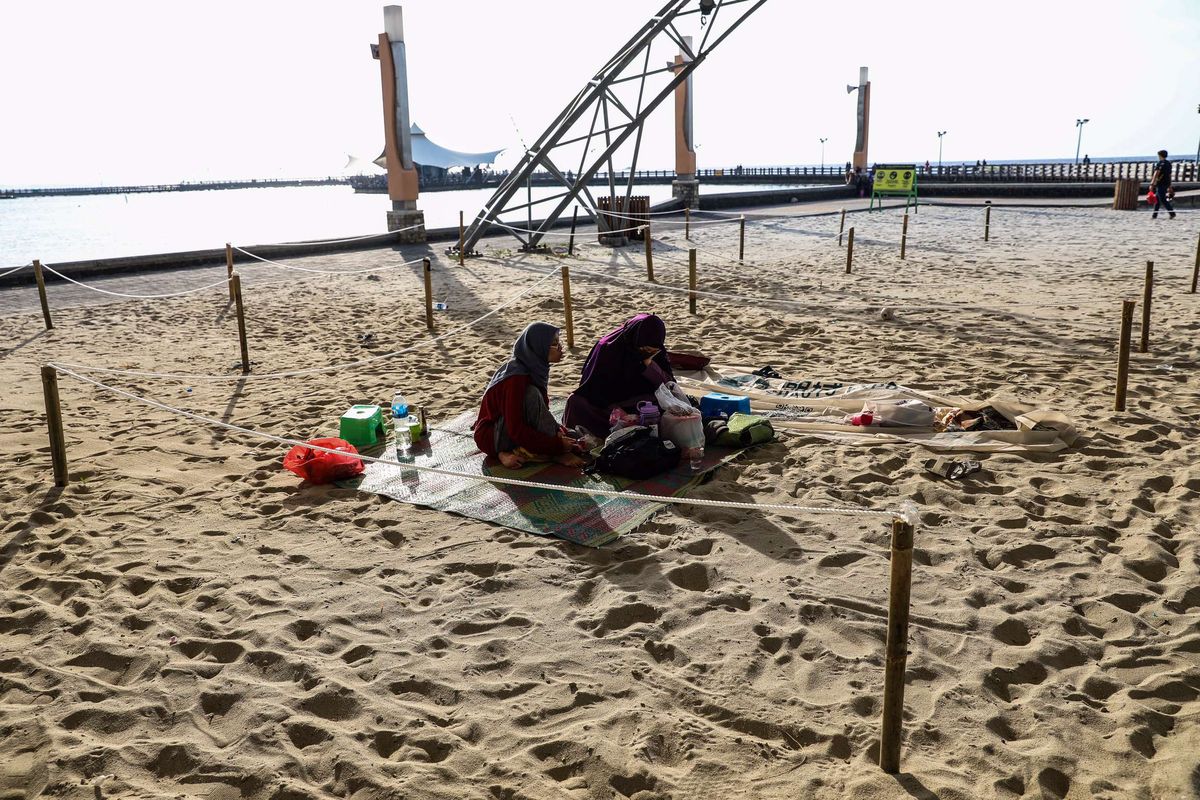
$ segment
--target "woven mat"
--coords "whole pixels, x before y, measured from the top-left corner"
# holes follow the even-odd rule
[[[549,535],[596,548],[636,528],[664,506],[660,503],[571,494],[542,489],[499,485],[471,479],[429,473],[386,464],[369,463],[361,476],[338,485],[383,495],[396,500],[444,511],[538,535]],[[693,472],[685,465],[647,480],[637,481],[609,476],[589,476],[555,463],[529,464],[520,469],[508,469],[479,451],[470,432],[476,413],[467,412],[449,422],[433,427],[429,437],[415,444],[406,462],[476,475],[487,475],[577,487],[636,492],[667,497],[681,496],[707,479],[712,471],[742,451],[707,448],[700,470]],[[559,419],[565,402],[555,399],[550,406]],[[393,444],[380,454],[390,459],[397,457]]]

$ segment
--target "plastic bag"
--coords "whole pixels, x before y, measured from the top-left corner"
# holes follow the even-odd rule
[[[700,411],[691,404],[676,383],[672,381],[660,385],[654,394],[662,412],[659,422],[659,434],[661,438],[669,440],[684,451],[698,447],[702,448],[704,444],[704,430]]]
[[[620,407],[611,409],[609,420],[609,430],[612,432],[634,426],[639,424],[639,416],[625,412]]]
[[[1146,200],[1147,204],[1153,204],[1157,202],[1157,197],[1156,193],[1154,189],[1150,189],[1147,194]]]
[[[686,449],[703,446],[705,441],[703,424],[699,411],[695,410],[691,415],[683,415],[668,413],[662,415],[659,422],[659,433],[661,438],[669,440],[682,449]]]
[[[655,393],[657,404],[664,416],[671,414],[687,416],[694,413],[698,415],[699,411],[692,406],[690,402],[675,382],[669,381],[658,387]]]
[[[919,400],[900,400],[898,401],[867,401],[861,413],[850,418],[850,424],[861,425],[896,426],[930,428],[934,426],[934,409]]]
[[[313,484],[326,484],[360,475],[364,470],[363,461],[357,457],[357,449],[347,441],[337,438],[320,438],[311,440],[305,445],[296,445],[285,455],[283,464],[285,468]],[[311,446],[334,449],[342,452],[335,453],[313,450]]]

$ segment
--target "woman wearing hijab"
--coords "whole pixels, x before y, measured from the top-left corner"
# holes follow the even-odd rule
[[[556,461],[571,466],[578,466],[584,462],[572,452],[574,441],[555,420],[549,409],[547,389],[550,365],[563,359],[563,351],[557,327],[543,322],[535,322],[526,327],[514,344],[512,356],[492,377],[482,398],[478,417],[473,427],[474,439],[480,450],[489,456],[498,457],[505,467],[518,468],[528,461]]]
[[[665,343],[665,324],[657,315],[642,313],[628,320],[619,328],[602,337],[593,347],[584,367],[580,386],[568,397],[563,423],[569,428],[581,427],[593,435],[603,439],[610,430],[609,417],[614,407],[633,412],[638,401],[654,399],[655,390],[665,382],[674,380]]]

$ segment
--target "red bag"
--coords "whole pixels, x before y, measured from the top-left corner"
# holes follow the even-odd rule
[[[668,352],[668,360],[673,370],[678,369],[684,371],[692,371],[704,369],[710,362],[710,358],[699,354],[685,353],[672,350]]]
[[[1157,196],[1154,190],[1150,189],[1148,192],[1146,199],[1147,204],[1153,204],[1157,202]]]
[[[338,438],[319,438],[308,441],[308,445],[334,449],[342,452],[334,453],[314,450],[309,446],[296,445],[286,455],[283,462],[285,468],[314,484],[326,484],[360,475],[364,470],[362,459],[355,457],[358,452],[355,447],[346,441]]]

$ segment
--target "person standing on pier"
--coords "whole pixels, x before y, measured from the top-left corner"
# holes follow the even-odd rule
[[[1159,150],[1157,154],[1159,158],[1154,170],[1151,180],[1151,187],[1155,193],[1156,199],[1152,218],[1157,219],[1160,206],[1165,206],[1169,213],[1169,218],[1174,219],[1176,215],[1171,200],[1174,192],[1171,180],[1172,165],[1167,159],[1168,154],[1167,150]]]

